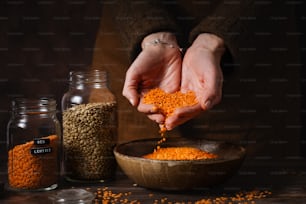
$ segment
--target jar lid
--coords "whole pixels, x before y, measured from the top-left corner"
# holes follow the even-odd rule
[[[82,189],[64,189],[57,192],[57,193],[49,197],[53,202],[55,204],[91,204],[95,197],[96,196],[92,193],[86,190]]]

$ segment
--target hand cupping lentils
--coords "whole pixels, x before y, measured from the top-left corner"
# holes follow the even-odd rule
[[[66,163],[66,171],[70,178],[94,180],[98,179],[109,178],[113,173],[113,168],[115,164],[115,160],[113,156],[113,148],[115,144],[114,133],[115,126],[112,121],[113,114],[116,108],[116,102],[107,102],[105,103],[92,103],[77,105],[68,109],[63,112],[63,139]]]

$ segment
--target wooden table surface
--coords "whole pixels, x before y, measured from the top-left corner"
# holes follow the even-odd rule
[[[82,188],[90,191],[94,193],[99,194],[106,190],[111,192],[118,197],[117,203],[132,203],[132,201],[138,201],[138,203],[171,203],[184,204],[195,203],[200,200],[204,201],[220,199],[225,199],[224,203],[240,203],[244,204],[249,203],[288,203],[297,204],[306,203],[306,160],[302,158],[294,157],[276,161],[272,159],[265,159],[265,158],[249,160],[245,161],[243,165],[237,174],[222,185],[213,187],[182,192],[169,192],[146,189],[136,185],[119,170],[115,180],[97,184],[84,184],[70,183],[63,181],[58,189],[46,192],[13,192],[6,190],[2,193],[0,200],[1,204],[23,203],[28,204],[45,204],[52,203],[48,197],[63,189],[74,188]],[[239,201],[233,202],[230,198],[238,193],[254,191],[255,189],[266,195],[266,197],[257,199]],[[5,180],[5,171],[2,171],[3,182]],[[98,199],[95,203],[101,203],[102,199]]]

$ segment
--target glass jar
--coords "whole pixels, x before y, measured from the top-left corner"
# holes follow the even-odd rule
[[[113,179],[116,166],[116,161],[113,154],[113,149],[116,144],[117,138],[117,106],[116,99],[108,87],[107,72],[98,70],[93,70],[88,72],[80,71],[74,71],[70,73],[70,83],[68,92],[65,93],[62,99],[63,127],[63,140],[65,160],[64,162],[65,176],[67,180],[81,182],[104,182],[102,181]]]
[[[49,197],[53,204],[92,204],[95,198],[95,197],[94,193],[91,192],[84,189],[78,188],[73,188],[71,189],[63,189],[57,192],[50,196]]]
[[[8,185],[11,190],[28,190],[32,191],[49,190],[55,189],[58,185],[60,175],[61,153],[61,129],[60,124],[56,116],[56,101],[50,98],[30,99],[20,98],[12,101],[12,115],[7,127],[8,166]]]

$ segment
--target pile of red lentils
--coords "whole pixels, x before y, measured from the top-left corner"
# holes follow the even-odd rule
[[[196,96],[195,96],[194,92],[190,91],[186,92],[188,93],[183,93],[179,91],[172,93],[167,93],[163,91],[163,90],[159,88],[154,88],[156,89],[152,89],[144,95],[143,100],[144,104],[153,104],[155,108],[156,109],[160,111],[161,113],[167,117],[171,115],[175,110],[175,109],[183,107],[190,106],[197,104]]]
[[[266,190],[263,191],[259,190],[253,190],[251,191],[239,192],[234,195],[230,196],[225,196],[204,198],[196,201],[184,201],[180,202],[176,201],[170,201],[167,197],[161,198],[155,198],[155,194],[149,192],[147,200],[151,200],[151,204],[256,204],[257,200],[263,199],[271,195],[273,192]],[[107,187],[102,188],[98,188],[95,192],[96,197],[93,204],[115,204],[119,203],[124,204],[141,204],[141,201],[135,199],[131,199],[132,193],[133,192],[115,193]],[[86,189],[89,190],[91,189]]]
[[[200,160],[213,159],[218,157],[216,154],[210,153],[197,148],[191,147],[166,147],[164,148],[158,148],[152,153],[147,154],[142,157],[149,159],[164,160]]]
[[[31,153],[31,149],[35,147],[34,141],[30,141],[20,145],[16,145],[13,149],[9,150],[8,157],[8,181],[11,188],[20,189],[31,190],[49,187],[57,182],[58,176],[57,172],[58,166],[57,167],[58,151],[57,152],[59,136],[55,135],[50,135],[41,139],[50,139],[50,147],[52,148],[52,152],[48,154],[43,154],[39,156],[36,156]]]
[[[147,92],[143,97],[143,103],[147,104],[151,104],[154,105],[153,109],[157,110],[167,118],[168,117],[178,108],[186,107],[188,106],[192,106],[198,103],[196,99],[196,94],[192,91],[188,91],[187,93],[183,93],[179,91],[172,93],[167,93],[162,90],[163,89],[158,88],[154,88]],[[159,143],[158,144],[157,149],[161,143],[165,142],[166,138],[165,137],[165,133],[167,130],[164,124],[160,124],[160,130],[159,132],[161,136],[161,140],[157,142]]]

